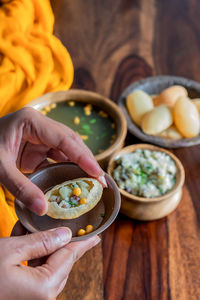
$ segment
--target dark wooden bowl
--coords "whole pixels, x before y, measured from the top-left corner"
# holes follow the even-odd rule
[[[119,106],[121,107],[126,119],[129,132],[143,141],[151,143],[167,148],[172,148],[187,147],[196,145],[200,144],[200,136],[193,138],[186,138],[178,140],[174,140],[166,138],[163,138],[151,135],[146,134],[134,123],[129,114],[126,107],[126,98],[129,94],[138,89],[142,90],[151,95],[159,94],[166,88],[173,85],[179,85],[184,86],[187,90],[190,98],[200,98],[200,83],[194,81],[186,78],[174,76],[153,76],[155,77],[150,77],[140,81],[138,81],[128,86],[121,95],[118,101]]]
[[[67,220],[55,219],[48,216],[39,216],[28,210],[17,198],[15,201],[15,207],[16,213],[20,221],[28,231],[33,232],[46,230],[57,227],[64,226],[69,227],[72,231],[72,241],[84,240],[85,239],[102,232],[114,221],[119,211],[121,202],[119,190],[113,179],[108,174],[104,174],[109,188],[104,188],[103,194],[101,199],[97,205],[92,210],[75,219]],[[89,177],[86,173],[76,165],[72,163],[56,163],[58,164],[53,164],[30,175],[29,179],[35,184],[44,192],[50,189],[50,188],[67,180],[83,177]],[[84,228],[89,224],[94,226],[94,231],[89,234],[82,236],[76,236],[77,232],[80,228]],[[105,213],[105,217],[101,216]]]

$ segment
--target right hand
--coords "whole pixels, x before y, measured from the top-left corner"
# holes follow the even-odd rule
[[[65,285],[70,271],[74,263],[87,251],[100,242],[98,235],[84,241],[69,243],[71,239],[71,233],[70,228],[62,227],[51,230],[36,233],[28,235],[0,239],[0,300],[53,300],[61,292]],[[45,263],[36,267],[25,266],[21,264],[23,261],[36,259],[48,256]]]
[[[26,107],[16,112],[0,118],[0,182],[4,184],[7,189],[17,198],[23,202],[27,207],[38,215],[42,215],[46,213],[48,208],[48,204],[43,192],[26,177],[21,172],[31,172],[48,163],[47,158],[51,158],[59,162],[69,160],[76,163],[89,175],[96,178],[102,177],[103,172],[94,157],[92,153],[83,142],[79,136],[68,127],[43,115],[34,109]]]

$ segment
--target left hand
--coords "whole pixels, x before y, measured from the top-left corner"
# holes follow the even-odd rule
[[[70,243],[71,237],[71,232],[69,228],[63,227],[27,235],[7,238],[0,238],[0,292],[0,299],[5,300],[52,300],[61,292],[64,287],[73,264],[87,251],[99,243],[100,241],[99,237],[95,236],[89,239],[83,241]],[[44,262],[34,267],[32,266],[22,266],[21,261],[28,260],[38,259],[43,258]]]

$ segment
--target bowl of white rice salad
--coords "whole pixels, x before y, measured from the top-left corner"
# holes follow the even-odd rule
[[[139,220],[152,220],[159,219],[166,216],[174,210],[180,202],[182,194],[182,188],[184,183],[185,175],[184,169],[179,159],[170,152],[162,148],[147,144],[136,144],[124,148],[113,155],[109,161],[108,170],[108,174],[112,176],[118,186],[122,198],[121,211],[124,214],[132,218]]]

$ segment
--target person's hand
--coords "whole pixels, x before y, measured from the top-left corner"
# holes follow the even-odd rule
[[[67,278],[72,267],[76,260],[80,258],[85,252],[100,242],[100,238],[96,236],[81,242],[73,242],[69,243],[71,239],[71,231],[65,227],[23,236],[4,238],[0,238],[0,299],[5,300],[52,300],[61,292],[65,285]],[[23,261],[28,260],[36,259],[44,256],[48,256],[45,263],[36,267],[25,266],[21,264]]]
[[[47,210],[47,203],[41,190],[36,186],[25,176],[20,172],[31,172],[38,168],[47,164],[47,158],[51,158],[59,162],[69,160],[76,163],[87,173],[93,177],[101,177],[103,174],[102,170],[97,163],[93,155],[78,135],[74,133],[71,129],[62,124],[52,120],[44,116],[33,108],[25,108],[1,118],[0,119],[0,180],[11,193],[20,200],[31,210],[39,215],[43,215]]]

